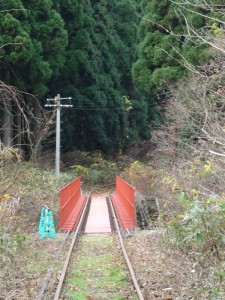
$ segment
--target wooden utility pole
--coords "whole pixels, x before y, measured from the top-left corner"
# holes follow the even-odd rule
[[[59,93],[55,98],[51,99],[47,99],[48,102],[54,102],[51,104],[46,104],[45,107],[55,107],[56,109],[56,143],[55,162],[55,171],[57,184],[60,176],[60,124],[61,108],[73,107],[73,105],[69,104],[61,104],[61,101],[64,100],[69,100],[73,99],[71,97],[61,98]]]

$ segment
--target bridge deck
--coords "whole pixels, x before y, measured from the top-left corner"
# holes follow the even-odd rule
[[[105,196],[93,196],[91,202],[91,204],[85,230],[85,233],[110,233],[111,231],[110,221],[109,216],[108,208]]]
[[[105,195],[94,195],[91,200],[90,210],[88,215],[85,229],[85,233],[110,233],[111,231],[110,220],[109,216],[108,207]],[[115,192],[111,197],[120,222],[122,228],[125,229],[129,228],[133,230],[135,226],[122,202]],[[86,196],[84,195],[79,198],[75,206],[72,210],[70,214],[63,225],[61,226],[61,230],[66,231],[70,231],[75,230],[83,207],[85,202]]]

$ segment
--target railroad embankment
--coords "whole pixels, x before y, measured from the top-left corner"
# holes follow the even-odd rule
[[[224,299],[225,276],[224,261],[224,224],[225,220],[223,178],[225,168],[223,160],[195,151],[196,147],[190,151],[190,147],[184,147],[177,143],[170,151],[163,146],[170,141],[158,133],[158,137],[153,136],[152,145],[143,144],[143,161],[136,152],[135,148],[132,154],[133,158],[117,160],[115,164],[121,163],[118,168],[114,165],[109,173],[109,162],[101,162],[96,166],[86,165],[85,169],[77,167],[81,165],[77,160],[69,173],[62,173],[62,179],[63,183],[70,182],[81,171],[84,175],[83,187],[89,189],[101,181],[103,188],[99,188],[99,193],[103,192],[114,187],[110,181],[115,172],[136,188],[141,222],[150,214],[149,207],[145,205],[145,201],[154,202],[154,218],[149,222],[144,224],[145,231],[139,230],[126,239],[126,245],[146,300],[155,299]],[[54,172],[42,169],[34,163],[22,163],[12,152],[4,155],[1,166],[0,233],[0,265],[0,295],[3,299],[7,297],[26,300],[35,298],[40,290],[42,283],[63,240],[63,235],[58,233],[59,216],[58,189],[55,185]],[[38,224],[42,205],[47,205],[52,209],[57,232],[56,241],[50,238],[42,239],[38,235]],[[56,274],[58,277],[64,258],[62,252],[56,265]],[[88,184],[87,170],[92,178]],[[103,180],[108,172],[107,183]],[[101,170],[100,164],[104,166]]]

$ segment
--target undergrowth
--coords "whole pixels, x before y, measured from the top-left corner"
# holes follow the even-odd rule
[[[82,176],[82,191],[100,186],[109,185],[111,189],[115,184],[115,176],[121,173],[125,166],[130,160],[124,156],[123,159],[110,160],[98,152],[92,154],[79,151],[75,151],[64,156],[72,163],[66,168],[61,171],[59,182],[56,182],[54,167],[50,170],[46,170],[37,163],[23,161],[21,154],[17,149],[9,148],[3,148],[0,154],[0,178],[1,182],[0,193],[0,254],[2,263],[14,258],[13,257],[17,253],[26,234],[37,233],[42,206],[48,206],[53,212],[56,230],[59,228],[59,189],[72,181],[78,176]]]
[[[82,176],[83,188],[88,189],[98,186],[106,186],[107,190],[110,183],[115,189],[115,175],[119,175],[136,188],[136,199],[142,206],[143,211],[149,208],[144,205],[147,199],[154,200],[157,205],[158,216],[154,223],[148,222],[149,228],[153,225],[166,231],[165,240],[168,246],[178,248],[193,259],[196,271],[203,270],[201,275],[209,280],[203,280],[199,287],[200,292],[212,295],[211,299],[223,299],[225,283],[225,259],[224,255],[225,243],[225,211],[224,174],[225,164],[222,160],[218,160],[211,156],[182,148],[176,147],[176,159],[172,159],[170,154],[161,152],[156,148],[152,155],[153,159],[144,162],[120,155],[111,159],[98,152],[93,154],[77,151],[69,153],[63,158],[70,163],[61,171],[60,182],[60,187],[72,181],[78,176]],[[59,187],[56,184],[54,170],[47,171],[42,169],[36,164],[22,161],[17,152],[11,150],[0,158],[0,174],[2,182],[0,194],[0,251],[1,261],[5,265],[14,259],[22,245],[27,245],[25,232],[33,233],[37,232],[40,212],[43,205],[48,205],[56,217],[54,222],[58,223],[59,199],[58,191]],[[149,219],[148,211],[144,216]]]
[[[70,161],[70,164],[67,163],[67,170],[70,170],[70,173],[74,174],[74,176],[81,176],[84,183],[88,186],[101,186],[106,185],[115,184],[115,176],[120,175],[123,170],[132,162],[131,158],[124,155],[119,154],[114,157],[110,157],[104,156],[101,152],[97,151],[93,153],[86,152],[82,152],[77,150],[69,153],[65,154],[64,160]]]

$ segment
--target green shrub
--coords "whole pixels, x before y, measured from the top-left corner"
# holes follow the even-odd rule
[[[114,182],[115,182],[115,176],[119,174],[120,172],[121,166],[118,162],[118,164],[106,159],[100,152],[96,151],[96,152],[90,155],[89,154],[88,160],[86,156],[85,158],[85,162],[84,159],[85,165],[76,164],[71,167],[74,173],[74,176],[81,176],[83,180],[87,183],[91,185],[95,184],[96,185],[108,184]]]
[[[2,228],[0,232],[0,266],[2,266],[8,262],[10,260],[12,260],[18,248],[19,245],[20,247],[22,243],[25,239],[25,236],[19,233],[15,235],[11,235],[9,234]]]
[[[219,258],[220,254],[221,247],[225,245],[225,202],[220,199],[211,197],[213,198],[208,198],[203,201],[193,201],[193,202],[188,199],[182,199],[183,203],[185,201],[186,205],[184,214],[176,216],[168,226],[168,228],[170,235],[170,240],[175,244],[180,247],[186,247],[193,251],[202,253],[202,254],[210,252],[214,254]]]

